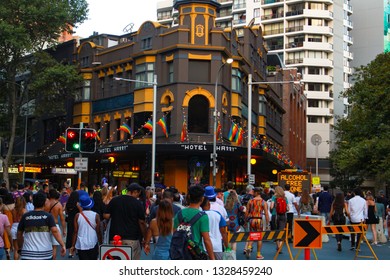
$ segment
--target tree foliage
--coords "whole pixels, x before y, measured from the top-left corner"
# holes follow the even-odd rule
[[[52,116],[65,113],[65,101],[74,97],[80,87],[83,80],[82,76],[78,74],[78,70],[76,66],[62,63],[57,61],[46,52],[35,53],[34,58],[35,62],[31,70],[31,74],[32,78],[29,87],[29,94],[36,100],[36,104],[34,114],[38,116],[46,115],[50,115]]]
[[[58,39],[63,31],[70,31],[72,26],[81,23],[87,18],[88,6],[86,0],[9,0],[0,2],[0,81],[1,99],[0,117],[2,121],[2,136],[9,141],[9,149],[4,159],[4,179],[8,186],[8,166],[12,159],[12,152],[17,131],[17,124],[21,114],[22,103],[26,103],[28,93],[28,100],[35,98],[38,94],[41,101],[40,106],[44,108],[53,108],[52,104],[57,104],[61,97],[74,91],[75,84],[70,84],[78,80],[74,66],[64,64],[60,61],[56,61],[43,54],[42,50],[53,47],[58,43]],[[22,76],[22,82],[17,81]],[[44,104],[45,100],[49,104]]]
[[[349,102],[352,106],[349,116],[339,121],[335,128],[338,141],[338,148],[330,154],[330,158],[333,164],[333,175],[338,174],[348,175],[348,177],[361,178],[373,178],[377,183],[384,184],[388,184],[390,180],[390,53],[386,53],[376,56],[378,57],[366,66],[359,67],[354,75],[354,85],[348,90],[344,92],[344,97],[348,98]]]

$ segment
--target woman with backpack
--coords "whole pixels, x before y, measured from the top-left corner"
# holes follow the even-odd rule
[[[262,188],[254,188],[254,198],[249,201],[247,206],[246,213],[246,219],[249,224],[251,232],[259,232],[263,230],[262,219],[263,214],[265,214],[267,229],[269,224],[269,220],[268,207],[266,202],[261,198]],[[262,241],[257,241],[257,254],[256,259],[261,260],[265,258],[261,254]],[[246,255],[247,259],[249,259],[252,248],[253,241],[249,241],[247,250]]]
[[[298,205],[299,205],[299,209],[298,216],[303,215],[311,215],[311,213],[313,210],[314,205],[314,201],[312,197],[310,195],[308,189],[303,189],[302,191],[302,195]]]
[[[282,187],[278,186],[275,189],[275,193],[273,197],[272,196],[271,207],[271,213],[275,220],[276,230],[284,230],[286,226],[287,220],[286,214],[288,210],[288,201],[285,195],[285,193]],[[281,254],[280,248],[282,241],[277,239],[276,243],[277,245],[276,250],[280,252]]]
[[[230,191],[226,199],[225,206],[228,216],[227,227],[229,232],[232,234],[239,232],[241,226],[244,225],[245,221],[245,216],[244,218],[245,213],[243,210],[244,207],[239,202],[237,193],[234,191]],[[234,251],[236,251],[236,242],[232,243],[229,244],[230,248]],[[242,214],[242,219],[241,217]]]

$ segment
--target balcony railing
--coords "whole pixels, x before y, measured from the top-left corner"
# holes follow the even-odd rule
[[[280,13],[270,14],[261,16],[261,20],[266,20],[280,18],[284,17],[284,13],[282,12]]]
[[[292,11],[290,11],[286,12],[286,17],[293,16],[295,16],[303,14],[304,10],[303,12],[303,8],[302,10]]]
[[[287,27],[286,29],[286,33],[291,32],[295,32],[302,31],[304,28],[303,24],[302,26]]]
[[[233,7],[234,10],[241,9],[245,9],[246,7],[246,3],[241,3],[237,4],[234,4]]]
[[[283,28],[279,28],[279,29],[266,30],[264,31],[264,35],[270,35],[279,34],[283,33]]]
[[[267,49],[271,51],[274,50],[278,50],[283,49],[283,45],[281,44],[279,45],[270,45],[272,46],[267,45]]]
[[[223,17],[232,16],[232,15],[231,11],[225,11],[227,12],[224,11],[219,13],[219,17]]]
[[[240,24],[245,24],[246,22],[246,20],[244,19],[236,19],[238,20],[234,20],[231,22],[235,25]]]
[[[288,59],[284,62],[287,64],[296,64],[303,63],[303,58],[297,58],[295,59]]]
[[[264,5],[276,3],[283,2],[283,0],[262,0],[262,5]]]
[[[292,43],[285,44],[285,48],[292,48],[303,47],[303,42],[290,42]]]

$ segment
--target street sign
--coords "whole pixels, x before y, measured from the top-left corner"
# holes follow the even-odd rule
[[[88,158],[84,158],[78,157],[80,158],[75,158],[75,165],[74,170],[79,171],[88,171]]]
[[[255,174],[249,174],[248,179],[248,183],[252,185],[255,184]]]
[[[303,220],[296,219],[294,222],[294,231],[293,244],[294,248],[309,248],[316,249],[314,248],[321,249],[322,247],[322,240],[321,236],[322,228],[322,220],[306,220],[308,219]]]
[[[105,245],[101,245],[100,248],[100,259],[103,260],[131,260],[132,258],[132,247],[130,246],[123,246]]]
[[[313,176],[312,179],[312,184],[315,185],[319,185],[320,183],[320,177],[318,176]]]
[[[302,192],[303,189],[307,189],[310,194],[311,190],[311,184],[312,182],[311,177],[311,173],[306,171],[294,169],[285,169],[287,170],[283,170],[278,173],[278,181],[279,185],[283,187],[287,184],[291,185],[290,186],[290,192],[294,193],[295,192]]]

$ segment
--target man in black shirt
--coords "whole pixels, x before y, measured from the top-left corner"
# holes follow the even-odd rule
[[[104,216],[105,219],[111,219],[111,223],[109,233],[109,239],[111,243],[115,235],[119,235],[122,239],[122,244],[132,246],[132,259],[136,260],[140,260],[141,254],[141,243],[144,239],[146,235],[146,230],[145,213],[144,208],[141,202],[138,198],[143,188],[138,183],[132,183],[127,188],[127,194],[114,197],[107,206]]]

